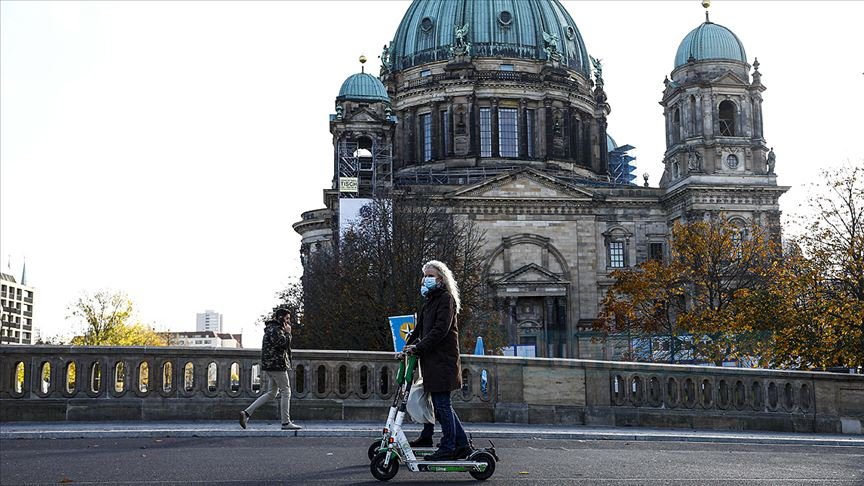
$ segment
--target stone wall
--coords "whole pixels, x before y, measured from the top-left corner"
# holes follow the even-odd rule
[[[731,430],[758,430],[860,434],[864,417],[864,376],[839,374],[596,361],[463,355],[463,389],[453,393],[454,405],[465,421],[546,424],[663,427]],[[257,383],[258,350],[137,347],[2,346],[0,350],[0,421],[113,420],[231,420],[263,391]],[[294,356],[292,417],[301,420],[384,420],[393,396],[397,363],[390,353],[373,352],[295,350]],[[257,412],[258,417],[278,418],[274,400]]]

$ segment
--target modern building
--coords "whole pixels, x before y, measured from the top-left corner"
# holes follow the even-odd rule
[[[242,334],[235,334],[216,332],[208,330],[204,331],[191,331],[171,332],[165,333],[169,340],[169,345],[174,346],[206,347],[221,348],[242,348]]]
[[[222,333],[223,315],[221,314],[209,309],[201,313],[196,313],[196,330],[201,331],[213,331],[217,333]]]
[[[742,41],[728,28],[706,19],[689,32],[681,25],[682,41],[668,50],[674,65],[666,80],[646,80],[665,87],[661,100],[666,136],[663,176],[656,187],[634,182],[630,145],[617,145],[606,130],[612,103],[605,94],[602,64],[590,56],[574,19],[557,0],[414,0],[381,55],[380,76],[362,72],[347,77],[335,99],[335,113],[330,116],[334,163],[332,185],[324,190],[324,207],[305,212],[293,228],[302,236],[301,261],[333,246],[344,210],[387,189],[436,200],[456,217],[473,221],[486,236],[485,281],[511,345],[534,346],[539,357],[610,358],[608,347],[593,342],[591,330],[598,315],[600,301],[613,282],[609,272],[666,256],[672,224],[721,217],[743,224],[752,220],[780,235],[779,197],[789,188],[777,186],[773,157],[763,136],[762,85],[758,61],[748,59]]]
[[[26,267],[22,272],[21,284],[11,275],[4,273],[0,273],[0,305],[3,309],[0,313],[0,344],[33,344],[38,338],[38,331],[34,324],[34,288],[26,285]]]

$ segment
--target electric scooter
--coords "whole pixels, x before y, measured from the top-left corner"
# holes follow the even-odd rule
[[[368,448],[367,454],[370,461],[374,458],[377,453],[387,449],[391,432],[403,395],[410,393],[411,385],[406,378],[406,360],[402,360],[396,375],[396,381],[397,389],[394,395],[393,402],[389,410],[388,418],[382,431],[382,438],[374,441]],[[415,454],[425,456],[433,453],[436,449],[433,447],[424,447],[422,448],[414,448]],[[416,357],[412,356],[408,358],[409,364],[416,366]]]
[[[370,472],[378,480],[387,481],[393,478],[398,472],[400,462],[404,463],[412,472],[468,472],[474,478],[478,480],[485,480],[493,475],[498,459],[494,446],[490,441],[491,447],[476,449],[465,459],[445,461],[423,461],[412,449],[402,428],[402,424],[406,413],[406,406],[417,357],[408,356],[404,376],[405,386],[398,391],[398,406],[393,421],[387,420],[390,425],[386,447],[375,454],[370,465]]]

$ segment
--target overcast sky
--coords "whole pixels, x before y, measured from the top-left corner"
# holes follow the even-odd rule
[[[300,275],[299,237],[291,227],[303,211],[323,207],[322,192],[332,178],[332,146],[327,122],[343,79],[359,70],[358,56],[368,56],[367,70],[377,74],[382,45],[390,42],[409,1],[173,2],[40,2],[3,0],[0,4],[0,249],[2,270],[19,278],[26,257],[28,283],[36,288],[35,322],[47,336],[73,332],[64,308],[83,292],[110,288],[127,292],[137,305],[140,319],[161,329],[194,330],[196,313],[210,308],[223,313],[226,331],[244,333],[247,347],[260,346],[258,318],[275,304],[275,292]],[[768,145],[776,148],[778,183],[793,187],[780,201],[784,214],[792,214],[803,200],[803,185],[818,179],[819,168],[864,161],[864,50],[864,2],[792,1],[714,1],[710,19],[733,30],[743,42],[750,62],[758,56],[764,84],[764,132]],[[634,145],[638,175],[647,172],[654,187],[662,172],[664,125],[659,100],[681,39],[705,19],[699,0],[668,2],[564,1],[592,56],[603,59],[605,85],[612,109],[608,130],[618,143]]]

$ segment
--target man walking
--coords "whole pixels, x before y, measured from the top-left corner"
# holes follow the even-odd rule
[[[288,309],[280,308],[274,312],[272,319],[266,322],[262,343],[261,368],[267,377],[268,385],[268,391],[260,396],[248,407],[240,413],[239,423],[244,430],[254,411],[278,392],[280,403],[282,430],[297,430],[302,428],[290,420],[290,402],[291,392],[288,372],[291,368],[291,314]]]

